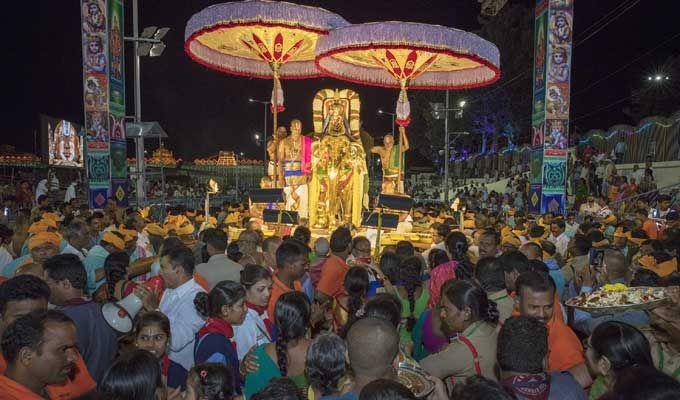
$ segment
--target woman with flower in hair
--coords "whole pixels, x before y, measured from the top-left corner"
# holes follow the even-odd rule
[[[187,380],[183,400],[229,400],[233,399],[232,393],[237,389],[233,385],[235,372],[231,370],[223,364],[213,363],[196,364],[190,371]]]

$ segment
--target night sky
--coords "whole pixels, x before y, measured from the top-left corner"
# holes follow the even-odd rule
[[[226,75],[193,63],[183,51],[184,26],[191,15],[216,2],[203,0],[140,0],[141,16],[140,28],[150,25],[171,27],[165,41],[168,47],[161,57],[142,59],[142,119],[159,121],[170,136],[169,146],[177,156],[188,159],[216,154],[220,149],[244,151],[247,157],[262,158],[262,149],[255,144],[252,134],[263,131],[263,105],[247,103],[248,96],[268,101],[271,91],[272,81]],[[3,23],[6,51],[3,61],[4,93],[2,143],[16,146],[18,151],[32,151],[39,113],[83,123],[81,48],[79,0],[34,2],[12,2],[23,6],[4,7],[5,17]],[[622,111],[624,103],[608,108],[586,118],[579,118],[630,95],[630,90],[661,65],[669,55],[680,53],[680,36],[643,59],[580,94],[583,89],[680,31],[677,21],[680,14],[680,4],[671,0],[644,0],[574,50],[572,73],[572,118],[578,131],[609,127],[617,123],[632,123]],[[478,30],[479,4],[474,0],[391,1],[381,0],[298,1],[302,4],[321,6],[339,14],[352,23],[388,20],[401,20],[445,25],[465,30]],[[287,125],[291,118],[301,118],[304,132],[311,131],[311,100],[320,88],[350,88],[361,94],[363,127],[377,137],[390,130],[390,119],[377,116],[377,108],[393,111],[398,90],[366,87],[324,78],[304,81],[283,81],[286,110],[279,118]],[[578,43],[582,31],[619,4],[622,0],[575,0],[575,36]],[[133,114],[131,45],[127,45],[127,115]],[[126,0],[126,34],[130,34],[132,21],[131,0]]]

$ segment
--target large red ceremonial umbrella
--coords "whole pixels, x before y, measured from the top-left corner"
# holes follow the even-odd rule
[[[407,89],[430,89],[439,90],[473,88],[491,84],[500,78],[500,55],[496,46],[472,33],[437,25],[391,21],[351,25],[334,30],[319,40],[316,47],[316,63],[319,70],[329,76],[361,84],[400,89],[396,110],[396,122],[402,131],[410,122],[410,106],[407,95]],[[401,176],[401,157],[399,157],[398,171]]]
[[[338,15],[321,8],[303,6],[285,2],[261,0],[224,3],[210,6],[195,14],[189,19],[185,31],[185,52],[195,61],[213,69],[227,73],[265,79],[273,79],[274,85],[272,96],[273,128],[275,136],[277,128],[277,113],[283,110],[283,93],[281,88],[280,79],[298,79],[324,76],[315,67],[315,49],[318,39],[333,29],[349,25],[347,21]]]
[[[407,89],[428,89],[439,90],[475,88],[493,83],[500,78],[500,55],[496,46],[472,33],[442,26],[417,23],[390,21],[352,25],[333,30],[319,40],[316,49],[316,63],[319,70],[329,76],[361,84],[400,89],[396,112],[398,125],[406,127],[410,121],[410,109],[407,96]]]

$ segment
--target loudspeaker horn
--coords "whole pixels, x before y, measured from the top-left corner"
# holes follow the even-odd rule
[[[108,303],[102,307],[102,311],[104,318],[109,325],[115,330],[122,333],[129,333],[132,329],[133,321],[138,312],[140,311],[143,305],[141,299],[132,293],[120,301]]]

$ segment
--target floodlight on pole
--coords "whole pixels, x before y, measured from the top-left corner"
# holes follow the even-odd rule
[[[463,109],[466,104],[466,100],[459,100],[458,105],[460,107],[453,108],[449,108],[449,92],[447,89],[445,103],[430,103],[431,111],[432,116],[437,120],[444,119],[445,136],[444,159],[444,200],[447,204],[449,200],[449,161],[450,133],[448,129],[448,112],[453,110],[455,119],[461,119],[463,115]],[[456,135],[463,133],[454,133]]]
[[[149,26],[145,28],[139,34],[139,0],[132,0],[133,26],[133,37],[124,37],[126,42],[132,42],[134,45],[134,100],[135,106],[134,121],[141,124],[141,84],[140,80],[141,74],[141,57],[159,57],[167,46],[161,40],[168,32],[170,28],[164,27],[159,29],[157,26]],[[143,207],[145,202],[145,182],[144,135],[139,135],[134,138],[136,147],[136,155],[137,181],[136,185],[137,201],[137,207]],[[164,218],[165,210],[165,193],[163,169],[161,165],[162,197],[162,205],[161,218]],[[161,137],[159,136],[159,145],[162,144]]]

